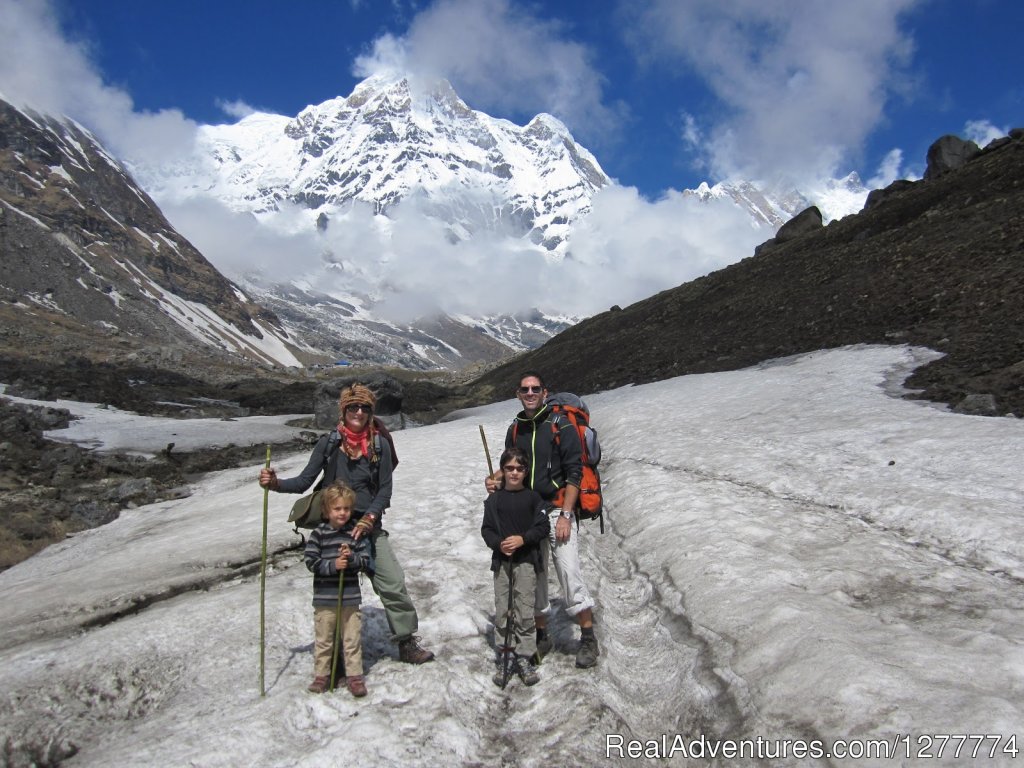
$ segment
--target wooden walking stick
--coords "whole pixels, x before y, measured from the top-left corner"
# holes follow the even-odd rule
[[[488,447],[483,425],[479,425],[479,429],[484,449],[488,467],[489,475],[493,475],[494,472],[491,458]]]
[[[268,526],[268,507],[269,487],[265,487],[263,499],[261,566],[260,593],[260,657],[259,672],[261,697],[265,697],[265,594]],[[266,457],[265,468],[269,470],[271,459],[271,447],[268,443],[266,447]]]
[[[330,689],[334,690],[336,682],[336,676],[338,661],[343,643],[341,626],[342,622],[342,602],[344,582],[344,570],[339,573],[339,582],[337,603],[336,610],[336,624],[335,629],[330,684]],[[343,544],[342,547],[348,547]]]

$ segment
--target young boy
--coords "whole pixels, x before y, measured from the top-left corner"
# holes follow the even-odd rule
[[[353,539],[352,511],[356,498],[355,492],[342,482],[335,482],[323,489],[321,496],[323,522],[310,533],[305,549],[306,566],[313,574],[313,596],[315,639],[314,650],[314,680],[307,689],[314,693],[322,693],[330,687],[332,663],[336,652],[344,661],[336,667],[347,672],[347,687],[353,696],[361,697],[367,694],[363,672],[361,646],[361,626],[359,572],[373,573],[374,568],[369,538]],[[339,622],[341,629],[342,648],[335,649],[334,642]],[[339,588],[341,591],[341,613],[338,617]]]
[[[513,447],[504,451],[499,462],[503,478],[503,487],[489,496],[485,502],[481,533],[486,544],[493,550],[491,568],[494,573],[495,619],[495,645],[498,650],[498,670],[492,679],[496,685],[503,686],[507,680],[506,664],[517,674],[525,685],[533,685],[540,681],[531,659],[536,650],[534,600],[537,577],[546,578],[540,544],[549,534],[549,522],[542,499],[535,491],[524,488],[525,473],[529,464],[527,455],[522,449]],[[512,604],[511,618],[509,614],[510,592]]]

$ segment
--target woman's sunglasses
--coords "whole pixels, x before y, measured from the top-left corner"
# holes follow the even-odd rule
[[[345,412],[354,412],[359,411],[368,413],[372,413],[372,406],[365,404],[350,404],[345,407]]]
[[[503,471],[516,472],[525,472],[527,467],[520,465],[516,465],[510,464],[502,467]]]

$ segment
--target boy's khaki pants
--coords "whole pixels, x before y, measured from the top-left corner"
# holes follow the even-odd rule
[[[533,564],[529,562],[512,564],[513,612],[514,616],[509,641],[511,646],[518,655],[531,656],[536,650],[534,605],[537,577]],[[499,649],[504,646],[507,626],[507,615],[509,600],[509,564],[507,560],[500,563],[500,568],[494,574],[493,580],[495,601],[495,646]]]
[[[336,607],[314,606],[314,624],[315,632],[314,655],[314,676],[330,677],[332,663],[337,612]],[[355,676],[363,674],[361,643],[361,614],[359,606],[341,606],[341,634],[343,645],[343,655],[338,656],[340,662],[343,658],[344,676]]]

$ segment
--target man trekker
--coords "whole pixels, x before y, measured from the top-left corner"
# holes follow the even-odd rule
[[[525,485],[540,494],[549,516],[550,532],[542,547],[550,552],[567,611],[581,627],[581,641],[576,657],[576,667],[589,668],[596,664],[599,650],[593,626],[593,600],[583,579],[578,546],[578,530],[574,530],[574,514],[582,473],[582,446],[576,429],[564,418],[553,413],[545,403],[548,393],[540,373],[529,371],[521,375],[516,394],[523,408],[507,431],[505,449],[515,446],[525,450],[530,459]],[[535,607],[537,634],[537,662],[552,649],[552,643],[547,634],[549,604],[546,574],[537,580]],[[488,493],[500,488],[501,471],[485,480]]]

